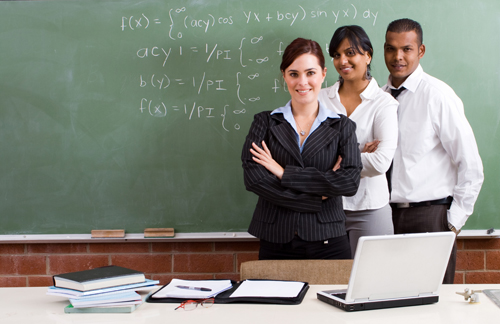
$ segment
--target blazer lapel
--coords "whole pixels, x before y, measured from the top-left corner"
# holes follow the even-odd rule
[[[271,127],[270,126],[270,131],[284,148],[293,158],[299,162],[302,167],[304,166],[302,158],[295,134],[293,129],[284,118],[282,114],[275,114],[270,117],[275,120],[277,123]]]
[[[341,132],[333,125],[340,122],[340,118],[327,118],[310,136],[307,140],[304,147],[302,154],[303,161],[310,159],[332,141],[334,137]]]

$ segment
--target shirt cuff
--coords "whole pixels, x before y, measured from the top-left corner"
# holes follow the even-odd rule
[[[452,203],[451,207],[450,208],[447,213],[448,222],[452,224],[457,230],[460,230],[465,224],[469,216],[456,204]]]

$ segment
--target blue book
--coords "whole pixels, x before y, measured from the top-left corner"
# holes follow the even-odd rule
[[[119,306],[119,303],[132,304],[138,304],[142,302],[141,294],[140,295],[134,291],[125,291],[123,292],[118,292],[88,296],[81,298],[71,298],[70,302],[75,308],[82,307],[92,307],[109,305],[110,306]]]

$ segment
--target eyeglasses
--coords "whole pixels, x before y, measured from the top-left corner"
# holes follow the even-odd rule
[[[187,300],[181,303],[181,305],[174,309],[176,310],[180,308],[182,308],[187,311],[193,310],[200,304],[202,307],[207,308],[211,307],[214,303],[214,298],[208,298],[210,299],[194,300]]]

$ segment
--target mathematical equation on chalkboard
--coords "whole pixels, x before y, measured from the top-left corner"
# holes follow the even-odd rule
[[[332,5],[327,9],[307,9],[307,6],[298,5],[295,9],[268,11],[238,10],[224,14],[215,14],[196,8],[181,6],[154,13],[139,12],[122,16],[119,27],[122,33],[137,35],[139,39],[145,33],[152,33],[158,36],[157,43],[131,49],[136,57],[145,67],[144,72],[134,76],[134,86],[144,91],[144,96],[137,98],[139,114],[157,118],[182,115],[188,120],[201,119],[219,119],[222,129],[227,132],[241,129],[237,119],[227,117],[245,114],[253,104],[259,103],[263,97],[286,93],[287,88],[282,79],[279,67],[282,55],[287,43],[283,42],[280,35],[272,30],[293,27],[299,28],[312,23],[331,24],[333,33],[334,28],[346,24],[354,24],[362,21],[372,26],[376,25],[379,11],[351,4],[341,8]],[[208,98],[217,98],[218,104],[208,103]],[[196,72],[186,75],[194,66]]]

